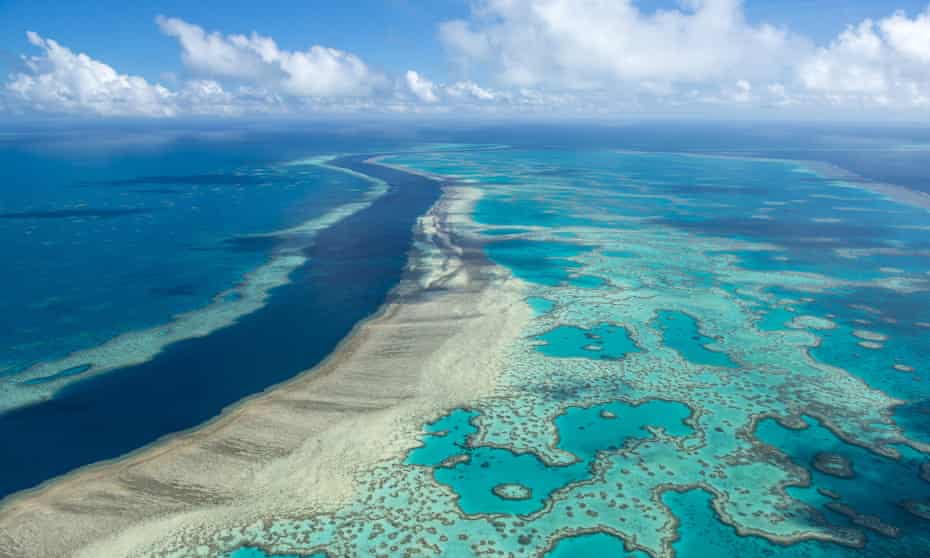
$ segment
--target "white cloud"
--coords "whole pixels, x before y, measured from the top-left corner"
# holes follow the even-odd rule
[[[850,26],[828,44],[818,49],[809,39],[770,25],[749,23],[745,17],[742,0],[681,0],[677,9],[645,11],[633,0],[476,0],[470,19],[447,21],[440,26],[440,39],[465,72],[487,69],[501,85],[559,92],[573,91],[579,98],[608,100],[619,108],[677,106],[688,104],[733,104],[762,107],[873,106],[903,108],[925,106],[930,98],[930,8],[913,18],[900,11],[878,21],[866,20]]]
[[[728,104],[744,104],[759,101],[753,90],[752,84],[746,80],[739,80],[732,84],[726,84],[721,87],[720,97],[715,100]]]
[[[486,104],[491,101],[503,101],[507,96],[482,87],[473,81],[460,81],[450,84],[437,84],[423,75],[413,70],[408,70],[405,75],[403,85],[405,91],[410,93],[417,101],[431,105],[442,103],[446,105],[465,105]]]
[[[480,0],[470,21],[454,20],[440,26],[440,38],[454,56],[471,64],[487,63],[502,82],[522,86],[542,86],[579,89],[636,84],[643,81],[700,83],[724,78],[750,79],[770,72],[773,67],[783,71],[786,60],[805,43],[770,25],[751,25],[745,21],[740,0],[688,0],[682,9],[644,13],[630,0]]]
[[[741,0],[679,0],[678,8],[645,12],[635,0],[476,0],[470,18],[442,23],[439,36],[458,65],[454,80],[431,79],[413,68],[386,79],[354,54],[317,45],[301,51],[282,50],[272,38],[253,33],[245,35],[215,33],[176,18],[158,17],[158,28],[179,42],[182,60],[193,80],[169,71],[160,73],[162,84],[117,71],[109,65],[30,32],[28,38],[41,54],[23,58],[23,69],[11,75],[0,98],[0,110],[48,112],[110,116],[234,115],[277,113],[455,113],[597,115],[699,108],[714,112],[725,106],[736,110],[771,109],[796,111],[855,110],[862,108],[923,110],[930,105],[930,8],[914,16],[898,11],[882,19],[857,22],[820,47],[788,30],[746,21]],[[471,79],[484,75],[494,87]]]
[[[439,101],[439,97],[435,94],[435,84],[431,81],[419,75],[416,71],[408,70],[405,75],[406,85],[410,92],[421,101],[429,103],[435,103]]]
[[[898,12],[880,23],[880,27],[891,47],[904,56],[923,63],[930,63],[930,5],[926,11],[912,20],[907,17],[903,12]]]
[[[799,75],[803,85],[809,89],[835,94],[855,93],[878,94],[886,90],[888,85],[883,65],[883,43],[875,31],[875,26],[871,20],[866,20],[856,27],[851,27],[842,32],[840,36],[827,47],[821,49],[802,64],[799,69]]]
[[[193,70],[212,77],[232,79],[271,87],[286,94],[301,97],[358,97],[370,95],[382,79],[370,70],[362,60],[353,54],[327,47],[313,46],[305,51],[289,51],[280,49],[272,38],[253,33],[249,35],[223,35],[217,32],[208,33],[203,28],[176,18],[160,16],[155,20],[165,34],[177,38],[182,48],[182,60]]]
[[[179,112],[183,114],[198,115],[206,115],[237,116],[247,112],[248,105],[246,96],[227,91],[218,82],[211,80],[193,80],[185,83],[183,87],[177,94],[177,103]],[[272,106],[264,99],[261,106]]]
[[[900,11],[877,22],[868,19],[849,27],[827,46],[819,49],[800,64],[798,72],[800,81],[807,90],[821,94],[829,101],[838,104],[865,104],[900,107],[925,105],[930,94],[930,6],[927,11],[911,19]]]
[[[29,42],[43,51],[40,56],[22,57],[27,71],[12,75],[5,88],[11,93],[18,105],[24,105],[33,110],[56,113],[93,114],[104,116],[171,116],[176,113],[175,94],[161,85],[150,83],[142,77],[122,74],[106,64],[81,53],[77,54],[53,40],[44,38],[31,30],[27,35]]]
[[[491,101],[499,96],[490,90],[483,88],[473,81],[460,81],[445,87],[446,93],[451,97],[457,99],[472,99],[480,101]]]

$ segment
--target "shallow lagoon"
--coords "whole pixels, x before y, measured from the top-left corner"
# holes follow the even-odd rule
[[[611,535],[599,533],[570,537],[560,540],[553,549],[546,554],[546,558],[575,558],[585,556],[597,556],[619,558],[647,558],[642,552],[627,553],[622,539]]]
[[[678,351],[687,359],[694,363],[715,366],[733,367],[737,365],[725,353],[711,349],[707,346],[717,341],[701,333],[696,319],[684,312],[680,312],[663,310],[658,313],[657,320],[663,336],[663,344]]]
[[[624,327],[613,324],[603,323],[589,330],[567,325],[562,325],[535,338],[545,343],[539,346],[539,350],[548,356],[560,358],[589,358],[622,359],[627,353],[638,351]]]

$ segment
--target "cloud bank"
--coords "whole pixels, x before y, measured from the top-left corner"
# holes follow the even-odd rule
[[[785,28],[747,21],[742,0],[680,0],[678,8],[646,11],[633,0],[475,0],[469,17],[443,22],[435,31],[453,66],[455,79],[443,82],[412,68],[395,75],[374,69],[357,54],[315,44],[303,50],[282,50],[273,38],[257,34],[223,34],[177,18],[159,16],[154,23],[165,36],[176,40],[188,78],[167,86],[120,72],[105,63],[32,32],[26,38],[40,53],[22,58],[22,69],[7,77],[0,105],[19,113],[57,113],[114,117],[166,117],[190,115],[295,114],[326,112],[523,113],[582,115],[656,113],[684,107],[713,113],[723,106],[786,111],[854,110],[865,107],[923,114],[930,102],[930,7],[914,16],[897,10],[880,19],[853,22],[832,40],[820,45]]]
[[[440,26],[440,38],[454,56],[468,64],[489,64],[502,82],[523,86],[545,85],[573,89],[585,89],[645,83],[699,83],[718,80],[737,74],[744,78],[759,77],[781,68],[806,44],[785,31],[768,25],[752,26],[745,21],[740,0],[692,0],[686,3],[687,9],[643,13],[631,0],[484,0],[477,5],[471,20],[452,20]]]
[[[170,116],[177,113],[173,99],[177,94],[157,84],[151,84],[143,78],[119,73],[108,65],[83,54],[78,54],[50,39],[46,39],[31,31],[27,35],[29,42],[41,50],[42,55],[23,58],[28,72],[12,75],[5,88],[19,100],[38,111],[48,112],[79,113],[85,112],[103,116]]]
[[[679,9],[645,13],[630,0],[482,0],[475,6],[471,19],[443,22],[439,37],[452,56],[463,68],[486,67],[503,83],[572,91],[609,91],[637,104],[645,97],[671,105],[726,102],[772,106],[804,105],[887,106],[910,108],[924,106],[930,93],[930,8],[913,18],[900,11],[878,21],[867,20],[851,25],[828,45],[819,48],[806,38],[767,24],[754,25],[746,21],[741,0],[684,0]]]
[[[207,33],[203,28],[176,18],[160,16],[155,20],[163,33],[178,40],[182,50],[182,61],[195,71],[214,78],[226,78],[254,84],[262,84],[282,93],[299,97],[321,98],[340,97],[368,97],[376,88],[382,78],[373,73],[359,57],[339,50],[315,45],[304,51],[288,51],[280,49],[272,38],[253,33],[249,35],[223,35],[217,32]]]
[[[879,21],[866,20],[845,30],[829,46],[819,49],[800,64],[798,72],[801,83],[808,91],[821,94],[832,104],[853,103],[921,107],[927,105],[930,94],[930,6],[927,11],[910,20],[902,11]]]

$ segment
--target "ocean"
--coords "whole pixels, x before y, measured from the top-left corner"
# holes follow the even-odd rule
[[[760,124],[677,124],[668,122],[618,126],[422,127],[414,142],[289,151],[288,157],[184,172],[123,172],[120,178],[79,179],[69,188],[137,188],[156,177],[175,176],[171,189],[198,188],[204,176],[258,175],[271,183],[262,223],[215,234],[207,245],[232,246],[237,271],[203,288],[202,308],[274,258],[298,258],[284,283],[271,288],[260,303],[211,331],[171,343],[141,362],[109,350],[95,352],[132,365],[99,371],[58,351],[45,358],[69,364],[50,378],[33,373],[43,353],[21,332],[11,354],[35,354],[3,375],[3,381],[43,395],[41,401],[12,396],[0,422],[7,494],[83,465],[116,456],[217,415],[224,406],[292,376],[326,356],[356,323],[376,310],[403,274],[413,224],[440,195],[435,182],[402,170],[442,177],[450,189],[473,191],[480,197],[455,234],[515,279],[533,317],[508,349],[493,391],[462,408],[448,409],[422,425],[417,447],[361,476],[354,498],[339,508],[303,517],[273,517],[217,532],[198,532],[198,553],[235,556],[298,555],[538,555],[857,557],[919,557],[930,547],[930,275],[930,209],[898,188],[930,193],[930,133],[911,128]],[[162,218],[136,199],[116,204],[108,194],[80,204],[4,205],[4,223],[18,234],[51,223],[96,225],[94,252],[124,222]],[[137,325],[101,317],[99,344],[117,332],[150,330],[197,305],[168,312]],[[9,290],[11,315],[27,314],[30,296]],[[297,198],[317,208],[316,213],[292,214]],[[300,194],[282,186],[305,179],[314,185]],[[363,162],[379,152],[394,169]],[[41,233],[62,242],[74,235],[57,230]],[[358,152],[325,163],[314,155]],[[232,194],[217,188],[215,203],[229,204]],[[161,288],[190,293],[159,275]],[[86,272],[86,291],[104,266]],[[336,212],[323,226],[299,226]],[[178,247],[152,249],[170,258]],[[137,291],[118,304],[130,309]]]
[[[403,271],[414,221],[438,196],[438,189],[427,180],[363,164],[364,156],[342,158],[338,164],[392,180],[386,192],[370,196],[380,185],[335,167],[264,160],[239,142],[182,139],[139,152],[90,152],[69,143],[66,150],[13,146],[4,152],[5,172],[12,175],[3,191],[0,232],[10,272],[4,275],[2,306],[7,326],[0,334],[4,364],[0,391],[1,495],[8,495],[82,466],[123,455],[168,434],[191,428],[219,414],[223,408],[315,365],[326,356],[357,322],[376,311]],[[268,139],[304,156],[319,152],[307,138],[288,136]],[[357,153],[377,147],[377,142],[349,142]],[[337,139],[326,147],[346,147],[346,141]],[[298,228],[321,221],[330,226]]]

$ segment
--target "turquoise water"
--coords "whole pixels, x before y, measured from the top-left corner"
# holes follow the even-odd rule
[[[617,451],[630,440],[648,438],[653,434],[645,426],[661,428],[671,436],[686,436],[693,431],[684,422],[690,415],[690,410],[682,404],[662,401],[650,401],[637,406],[619,402],[584,408],[570,408],[554,422],[560,434],[561,448],[575,456],[573,463],[555,467],[546,464],[539,456],[528,453],[517,453],[501,448],[470,444],[468,439],[478,431],[473,421],[479,416],[476,412],[459,409],[428,425],[422,446],[412,451],[405,462],[411,464],[432,467],[435,480],[455,490],[458,508],[465,514],[505,514],[526,515],[539,511],[555,491],[590,477],[592,462],[600,451]],[[508,485],[517,487],[519,498],[503,497],[494,488]]]
[[[755,326],[764,331],[775,331],[785,329],[785,326],[795,318],[797,314],[784,306],[775,306],[764,311],[761,318]]]
[[[663,501],[681,522],[677,530],[679,538],[674,544],[675,555],[682,558],[697,558],[707,556],[775,556],[787,558],[813,558],[819,556],[841,556],[852,551],[816,541],[803,542],[787,547],[777,545],[761,537],[751,536],[739,536],[733,528],[723,524],[718,520],[711,505],[712,496],[701,490],[692,490],[683,493],[669,492],[664,495]]]
[[[930,543],[930,532],[926,528],[926,522],[908,513],[900,504],[907,501],[930,501],[930,483],[921,479],[921,467],[926,461],[926,457],[906,447],[899,448],[903,455],[897,459],[877,455],[865,449],[843,442],[816,420],[810,417],[804,417],[809,426],[800,430],[787,429],[770,419],[760,423],[756,435],[764,442],[782,449],[793,462],[810,470],[811,476],[810,486],[791,490],[792,495],[818,508],[828,516],[832,513],[827,504],[838,501],[851,506],[861,514],[876,517],[900,530],[897,538],[908,541],[909,545]],[[824,454],[837,455],[847,461],[853,475],[849,478],[822,472],[812,465],[818,456]],[[832,494],[826,497],[820,490],[827,490]],[[843,521],[843,517],[835,516],[834,521]]]
[[[424,430],[429,436],[424,438],[422,447],[417,448],[408,455],[407,462],[415,465],[436,466],[445,460],[468,449],[467,438],[478,430],[471,421],[480,415],[476,412],[463,409],[457,409],[449,414],[425,426]]]
[[[548,285],[557,285],[569,279],[571,269],[582,266],[569,258],[576,256],[585,252],[587,248],[573,244],[554,242],[544,242],[525,240],[515,240],[507,242],[501,242],[489,245],[487,249],[488,255],[495,261],[512,269],[516,276],[527,281]]]
[[[436,480],[453,488],[457,495],[459,508],[466,514],[528,514],[539,510],[554,490],[581,479],[587,474],[584,464],[553,468],[547,466],[537,456],[529,454],[516,454],[507,450],[491,447],[472,447],[467,444],[468,438],[478,430],[470,421],[477,415],[460,409],[428,426],[427,431],[433,434],[423,439],[424,445],[411,452],[406,463],[433,467]],[[495,487],[507,484],[519,485],[527,490],[525,497],[517,500],[503,498],[494,492]],[[449,466],[447,460],[461,455],[464,459]],[[436,432],[445,433],[437,437]]]
[[[676,555],[682,558],[729,555],[738,556],[774,556],[780,558],[805,558],[872,557],[891,558],[901,556],[920,556],[924,554],[930,539],[926,532],[913,537],[888,538],[877,535],[870,535],[868,548],[862,549],[845,547],[816,541],[806,541],[788,546],[775,544],[759,536],[742,536],[737,534],[733,528],[721,523],[711,505],[712,496],[701,490],[694,490],[682,493],[669,492],[662,499],[681,523],[677,530],[680,538],[673,544]]]
[[[648,556],[640,552],[626,552],[623,540],[608,534],[595,533],[575,536],[561,539],[551,551],[546,554],[546,558],[573,558],[587,556],[598,556],[618,558],[632,557],[637,558],[644,558]]]
[[[587,330],[572,326],[562,325],[535,338],[543,342],[538,348],[544,355],[560,358],[577,357],[590,358],[621,359],[627,354],[638,350],[624,327],[605,323]]]
[[[703,334],[699,330],[697,321],[694,317],[682,312],[670,311],[660,311],[657,320],[663,336],[663,344],[679,352],[687,359],[695,363],[716,366],[731,367],[735,365],[726,353],[710,349],[708,345],[713,344],[716,340]]]
[[[551,311],[555,307],[555,303],[553,301],[540,297],[528,297],[527,302],[537,315],[545,314]]]
[[[651,436],[646,427],[661,429],[670,436],[683,437],[693,433],[693,429],[684,422],[692,414],[689,408],[681,403],[665,401],[650,401],[634,406],[620,402],[616,402],[588,407],[570,407],[554,421],[560,433],[560,447],[584,461],[591,461],[599,451],[616,451],[623,447],[627,440]]]
[[[487,229],[483,231],[483,235],[496,236],[504,236],[521,234],[526,232],[526,229],[518,228],[496,228],[492,229]]]
[[[585,275],[578,275],[569,279],[569,283],[573,286],[584,288],[594,288],[594,289],[605,286],[608,282],[606,280],[600,277]]]
[[[230,553],[228,558],[327,558],[325,553],[316,553],[307,555],[281,554],[268,554],[260,549],[252,547],[242,547]]]

